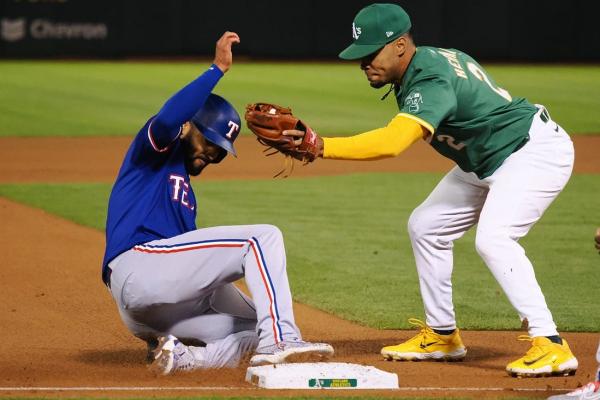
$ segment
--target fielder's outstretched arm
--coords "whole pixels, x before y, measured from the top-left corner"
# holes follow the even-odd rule
[[[432,133],[426,128],[414,120],[400,114],[393,118],[387,126],[350,137],[339,137],[333,138],[323,137],[323,153],[321,157],[331,159],[360,160],[374,160],[393,157],[397,156],[409,147],[419,139],[423,139]]]

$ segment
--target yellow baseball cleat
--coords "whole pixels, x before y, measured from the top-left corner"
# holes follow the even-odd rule
[[[436,333],[428,326],[420,320],[411,318],[407,321],[413,325],[420,327],[421,331],[417,335],[403,343],[393,346],[389,346],[382,348],[381,353],[385,360],[408,361],[431,360],[459,361],[463,360],[467,352],[460,337],[458,328],[452,335],[441,335]]]
[[[556,375],[574,375],[578,366],[578,362],[569,347],[565,339],[562,339],[562,344],[553,343],[551,340],[545,337],[530,337],[526,335],[522,335],[517,338],[519,340],[532,342],[532,346],[523,357],[508,364],[506,368],[509,375],[515,377],[538,377]]]

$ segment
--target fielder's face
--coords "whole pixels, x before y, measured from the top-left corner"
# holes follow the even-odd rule
[[[208,164],[220,162],[226,154],[226,151],[220,147],[206,140],[202,134],[192,122],[186,122],[183,127],[181,138],[185,153],[185,162],[186,170],[190,175],[195,176],[199,175]]]
[[[400,37],[399,39],[387,44],[379,50],[361,59],[360,67],[365,73],[371,87],[376,88],[380,88],[389,83],[400,81],[403,73],[402,60],[406,52],[406,38]]]

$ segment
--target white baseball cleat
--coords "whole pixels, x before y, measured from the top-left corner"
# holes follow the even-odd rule
[[[250,358],[250,365],[255,366],[286,363],[293,362],[309,362],[322,361],[330,357],[334,354],[334,350],[331,345],[324,343],[315,343],[300,341],[284,341],[277,344],[263,348],[257,349],[256,353]]]
[[[167,375],[177,371],[189,371],[195,369],[202,368],[202,360],[198,360],[196,356],[192,353],[188,347],[183,344],[173,335],[158,337],[158,345],[154,353],[154,360],[150,367],[151,370],[162,375]]]
[[[595,382],[591,382],[586,385],[567,394],[551,396],[547,400],[600,400],[600,381]]]

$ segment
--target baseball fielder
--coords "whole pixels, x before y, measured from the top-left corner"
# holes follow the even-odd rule
[[[558,395],[549,397],[548,400],[600,400],[600,344],[599,344],[596,355],[596,359],[599,365],[596,372],[595,381],[589,383],[573,391],[563,395]],[[594,239],[596,249],[600,251],[600,228],[597,228]]]
[[[522,98],[513,98],[509,92],[499,86],[473,58],[458,50],[414,45],[410,31],[411,19],[400,6],[392,4],[373,4],[362,9],[352,23],[353,43],[339,54],[342,59],[358,60],[371,86],[378,89],[390,83],[400,111],[385,127],[350,137],[317,139],[318,156],[331,159],[370,160],[396,156],[419,139],[425,140],[437,151],[458,164],[441,181],[429,196],[410,216],[408,227],[417,267],[427,323],[410,320],[421,328],[420,333],[402,344],[382,348],[381,354],[388,360],[464,359],[467,351],[457,329],[452,299],[453,242],[458,239],[470,228],[477,225],[476,248],[521,318],[528,321],[529,335],[518,339],[532,342],[529,352],[506,367],[509,374],[515,376],[533,376],[574,373],[579,366],[566,341],[560,337],[535,276],[533,267],[519,243],[565,186],[571,174],[574,158],[573,145],[567,133],[553,121],[544,106],[535,106]],[[290,129],[283,134],[302,138],[305,133]]]
[[[214,63],[201,75],[170,98],[156,115],[146,122],[134,139],[126,155],[109,200],[106,230],[106,249],[103,264],[103,280],[110,289],[124,323],[133,334],[148,343],[152,351],[153,368],[164,375],[175,371],[236,366],[245,354],[254,352],[250,365],[270,364],[330,356],[334,351],[329,344],[303,342],[294,320],[291,296],[286,271],[286,257],[281,231],[272,225],[226,226],[196,229],[195,221],[198,203],[190,183],[190,175],[198,175],[210,164],[217,164],[229,153],[235,154],[233,143],[239,133],[240,117],[229,103],[211,92],[232,63],[231,44],[240,42],[237,33],[225,32],[217,43]],[[239,291],[232,282],[244,277],[254,301]]]

